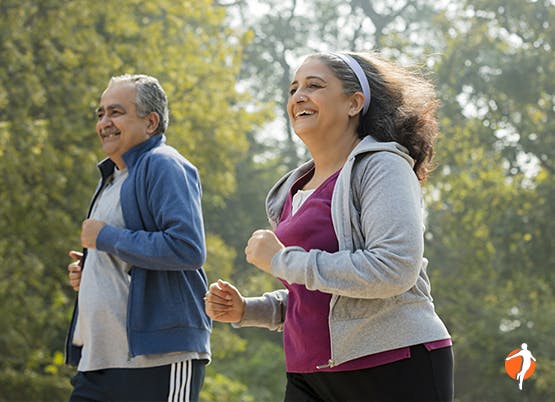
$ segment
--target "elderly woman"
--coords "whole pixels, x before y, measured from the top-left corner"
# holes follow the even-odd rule
[[[437,102],[433,88],[426,80],[374,54],[326,53],[308,56],[297,70],[289,88],[288,113],[293,129],[310,151],[312,159],[280,179],[268,193],[266,209],[273,230],[256,230],[245,248],[247,262],[283,281],[285,288],[257,297],[243,297],[233,285],[221,280],[211,285],[206,296],[206,312],[212,319],[240,326],[257,326],[283,331],[287,378],[285,401],[365,401],[453,401],[453,357],[449,333],[434,309],[423,251],[423,223],[421,185],[428,175],[438,129],[436,119]]]

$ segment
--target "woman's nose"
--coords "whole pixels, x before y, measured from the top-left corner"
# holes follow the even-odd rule
[[[306,95],[301,91],[303,90],[296,90],[292,96],[294,102],[305,102],[307,99]]]

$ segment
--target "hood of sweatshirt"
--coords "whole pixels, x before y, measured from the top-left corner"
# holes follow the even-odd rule
[[[289,190],[294,183],[314,166],[314,161],[310,160],[284,175],[270,190],[266,198],[266,211],[268,219],[274,229],[280,217],[281,209],[285,199],[288,195]],[[376,152],[392,152],[402,157],[409,163],[411,167],[414,167],[414,161],[410,156],[407,148],[396,142],[380,142],[369,135],[361,140],[348,156],[347,160],[357,157],[364,154]]]

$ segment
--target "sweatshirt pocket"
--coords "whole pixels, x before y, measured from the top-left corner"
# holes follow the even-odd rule
[[[382,314],[386,313],[395,303],[393,299],[360,299],[356,298],[340,297],[335,304],[333,308],[332,321],[340,321],[362,319],[371,317],[375,318]]]

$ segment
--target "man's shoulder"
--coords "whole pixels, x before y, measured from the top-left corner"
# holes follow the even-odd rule
[[[163,144],[151,149],[142,156],[141,161],[143,163],[153,164],[172,165],[185,165],[192,168],[195,168],[193,164],[182,154],[178,150],[171,146],[166,144]]]

